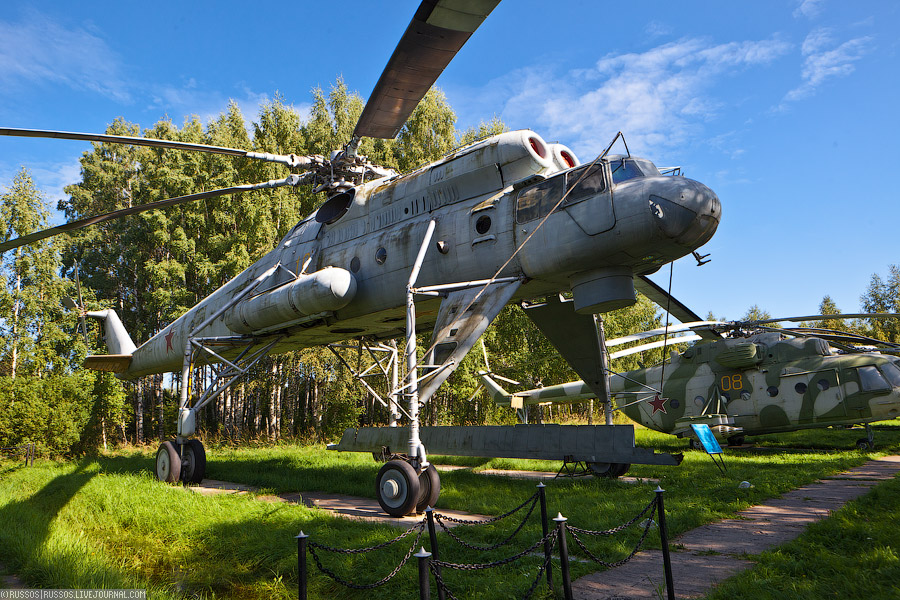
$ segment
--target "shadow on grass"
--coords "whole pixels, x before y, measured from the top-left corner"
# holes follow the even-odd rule
[[[2,540],[5,547],[12,550],[13,568],[32,563],[40,553],[49,536],[54,521],[60,512],[88,482],[97,475],[97,470],[87,471],[94,463],[93,459],[80,461],[73,471],[53,478],[28,498],[7,503],[0,511],[0,522],[16,525],[11,529],[5,531],[14,533],[10,539]]]

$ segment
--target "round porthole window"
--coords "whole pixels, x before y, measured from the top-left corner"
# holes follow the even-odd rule
[[[804,394],[807,390],[807,386],[805,383],[801,382],[795,385],[795,391],[799,394]]]
[[[705,403],[705,400],[703,396],[698,396],[694,398],[694,403],[696,407],[703,407]]]
[[[775,397],[778,395],[779,391],[777,387],[773,386],[769,386],[767,389],[767,394],[771,397]]]
[[[386,250],[382,247],[376,251],[375,256],[375,260],[377,264],[382,265],[386,262],[387,254]]]
[[[829,382],[825,379],[821,379],[817,381],[817,386],[821,391],[825,391],[828,390],[830,386]]]
[[[492,224],[491,218],[485,215],[478,218],[476,222],[475,227],[477,233],[483,235],[487,233],[490,229]]]
[[[359,271],[360,267],[360,259],[355,256],[351,259],[350,264],[350,268],[351,272],[356,273]]]
[[[677,399],[671,399],[669,403],[671,407],[675,409],[679,408],[681,402]]]

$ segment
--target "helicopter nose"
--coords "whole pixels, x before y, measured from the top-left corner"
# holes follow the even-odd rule
[[[715,232],[721,217],[721,206],[717,195],[708,187],[700,182],[682,177],[663,177],[649,183],[649,207],[659,229],[668,237],[680,245],[694,249],[701,246],[709,240]]]

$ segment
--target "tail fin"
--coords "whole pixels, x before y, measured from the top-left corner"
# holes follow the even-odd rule
[[[496,404],[506,406],[510,406],[512,395],[506,391],[492,378],[491,378],[489,373],[485,371],[478,371],[478,373],[481,377],[483,384]]]
[[[84,366],[89,369],[119,373],[125,372],[129,366],[136,346],[124,327],[116,312],[112,308],[99,311],[88,311],[85,316],[101,321],[103,328],[103,338],[110,354],[89,356],[85,359]]]

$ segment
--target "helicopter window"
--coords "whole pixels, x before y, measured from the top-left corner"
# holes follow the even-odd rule
[[[622,159],[611,163],[613,183],[620,183],[626,180],[644,176],[640,169],[634,161],[629,159]]]
[[[859,375],[861,390],[866,391],[884,390],[890,388],[889,384],[874,366],[864,366],[857,369]]]
[[[699,408],[704,406],[705,402],[705,400],[703,396],[699,396],[695,397],[694,402],[695,406]]]
[[[795,391],[799,394],[804,394],[807,390],[807,384],[802,382],[800,382],[795,385]]]
[[[767,389],[767,394],[771,397],[775,397],[778,395],[779,391],[777,387],[773,386],[769,386]]]
[[[561,197],[563,189],[563,177],[554,177],[524,189],[519,194],[517,208],[517,223],[525,223],[549,214]]]
[[[680,405],[680,401],[677,399],[671,399],[669,403],[671,408],[677,409]]]
[[[576,169],[568,172],[566,176],[567,180],[567,187],[570,191],[566,199],[566,203],[574,203],[586,197],[603,192],[606,188],[602,165],[598,162],[592,166]],[[588,168],[589,172],[585,173]]]
[[[490,217],[485,215],[478,218],[475,225],[476,232],[480,234],[486,234],[490,230],[492,222]]]
[[[820,391],[825,391],[829,389],[830,387],[828,380],[824,379],[819,379],[816,384]]]
[[[375,260],[377,264],[382,265],[386,262],[387,254],[385,248],[381,247],[376,251],[375,256]]]
[[[882,373],[892,386],[896,387],[900,387],[900,368],[894,362],[882,364],[881,369]]]
[[[639,159],[635,158],[637,159],[633,159],[635,164],[637,165],[644,176],[656,176],[660,175],[660,171],[658,169],[651,161],[643,159]]]

